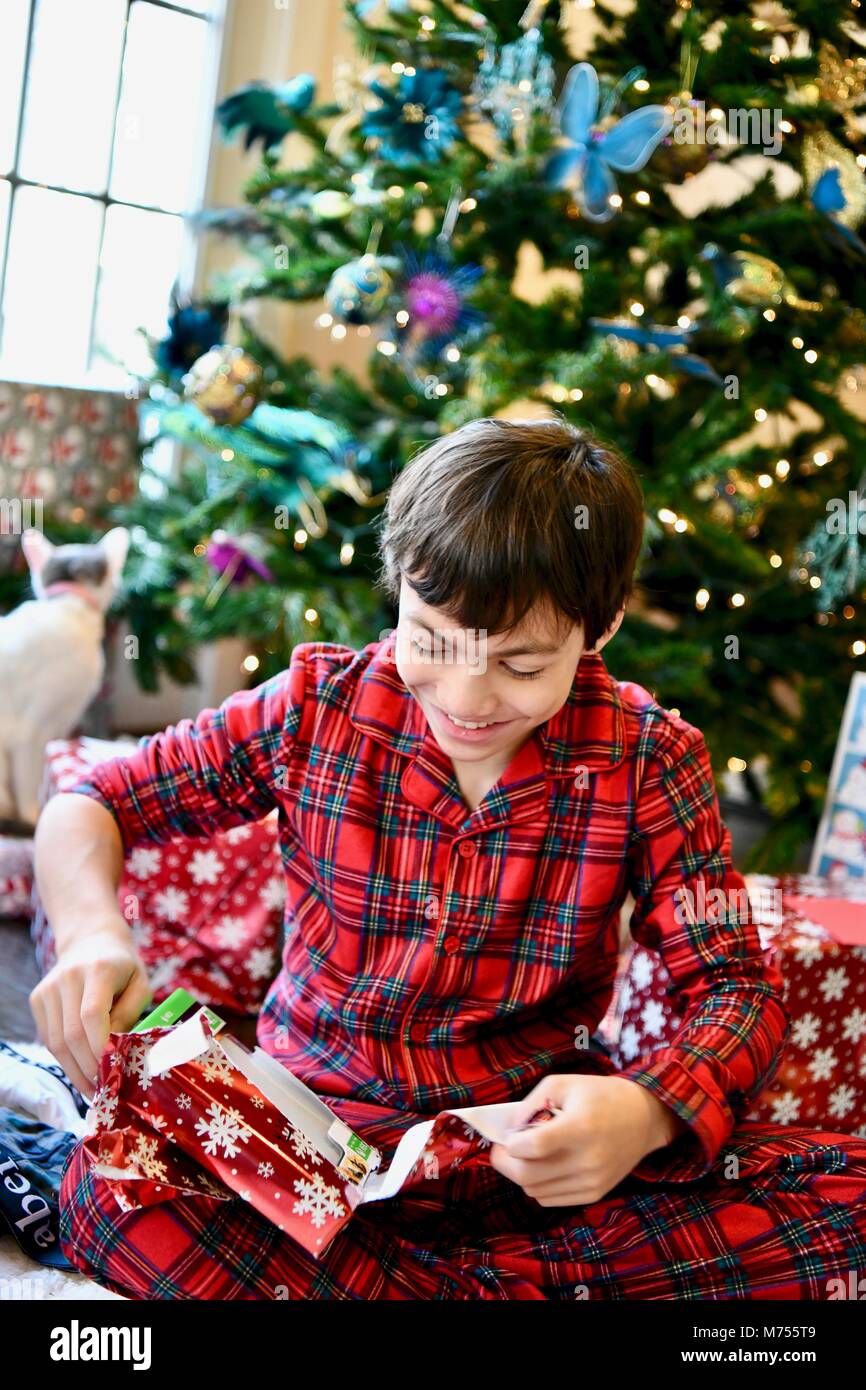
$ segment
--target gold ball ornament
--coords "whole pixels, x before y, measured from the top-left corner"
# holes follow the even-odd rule
[[[239,426],[250,416],[262,395],[264,382],[262,369],[255,359],[238,347],[223,345],[211,349],[195,362],[188,375],[184,395],[218,426]]]
[[[673,141],[669,144],[661,143],[653,154],[652,170],[665,182],[676,183],[699,172],[706,167],[710,159],[710,150],[706,142],[692,141],[677,142]]]
[[[823,306],[821,302],[802,299],[780,266],[769,258],[750,251],[737,250],[729,254],[727,261],[733,271],[724,286],[726,295],[741,304],[758,307],[770,304],[784,304],[804,311],[820,312]],[[713,259],[718,250],[715,246],[705,247],[702,254],[708,259]]]

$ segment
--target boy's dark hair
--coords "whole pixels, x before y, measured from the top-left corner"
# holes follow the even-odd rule
[[[446,613],[459,627],[498,633],[516,628],[537,601],[546,602],[573,623],[583,623],[586,648],[594,647],[632,591],[634,570],[642,544],[644,509],[641,489],[634,470],[616,450],[559,416],[537,420],[477,419],[427,446],[409,461],[390,487],[378,543],[382,566],[378,582],[396,603],[403,574],[425,603]]]

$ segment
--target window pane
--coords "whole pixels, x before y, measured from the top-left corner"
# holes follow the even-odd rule
[[[0,180],[0,265],[2,267],[8,227],[8,220],[11,192],[11,186],[6,180]]]
[[[3,355],[0,364],[23,378],[68,380],[86,370],[102,211],[101,203],[89,199],[42,189],[19,187],[13,203],[4,303]]]
[[[189,210],[200,183],[197,177],[201,155],[203,88],[208,72],[209,25],[198,19],[137,0],[131,7],[110,189],[112,198],[155,206],[178,212]]]
[[[20,172],[24,178],[82,191],[104,193],[108,175],[113,117],[123,40],[124,0],[88,0],[87,5],[66,0],[37,0],[31,67],[26,102]]]
[[[2,0],[0,7],[0,173],[8,173],[13,165],[23,78],[30,0]]]
[[[163,336],[166,330],[171,287],[178,274],[183,247],[184,223],[180,217],[121,206],[112,206],[107,211],[100,270],[95,341],[97,350],[119,361],[126,370],[147,373],[150,360],[146,344],[137,331],[140,326],[153,336]],[[104,363],[94,356],[93,367],[100,370]]]

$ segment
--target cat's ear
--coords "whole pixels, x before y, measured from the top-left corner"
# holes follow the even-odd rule
[[[32,578],[38,578],[55,548],[42,532],[33,528],[28,528],[23,532],[21,540],[22,547]]]
[[[115,527],[105,534],[98,545],[105,555],[108,564],[109,574],[112,584],[116,585],[121,575],[128,551],[130,536],[128,529],[124,527]]]

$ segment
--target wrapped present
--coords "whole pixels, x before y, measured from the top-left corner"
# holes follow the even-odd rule
[[[129,1033],[112,1033],[103,1056],[83,1142],[84,1155],[125,1211],[195,1195],[242,1198],[314,1256],[319,1255],[364,1202],[385,1200],[405,1188],[442,1180],[459,1164],[486,1162],[491,1141],[502,1137],[515,1103],[448,1112],[413,1126],[402,1136],[388,1168],[382,1173],[382,1153],[354,1132],[320,1099],[275,1059],[249,1049],[225,1032],[205,1009],[175,1027],[143,1027]]]
[[[785,1004],[793,1021],[776,1076],[754,1100],[747,1120],[796,1124],[866,1136],[866,884],[861,880],[832,881],[812,875],[752,875],[746,877],[753,917],[765,956],[783,975]],[[658,953],[633,943],[621,961],[615,993],[617,1022],[611,1030],[615,1061],[622,1068],[670,1043],[682,1021],[675,1004],[676,992]]]
[[[31,838],[16,838],[0,835],[0,918],[30,917],[33,880],[33,842]]]
[[[133,849],[127,856],[118,895],[120,909],[132,929],[137,948],[147,968],[154,1000],[162,999],[183,984],[203,1003],[237,1013],[256,1013],[278,968],[282,933],[282,910],[285,893],[277,839],[277,812],[258,822],[243,825],[207,838],[178,838],[167,844],[150,843]],[[132,751],[138,745],[129,739],[112,742],[85,738],[48,742],[42,801],[57,792],[69,790],[87,770],[106,760]],[[34,894],[32,930],[38,962],[44,974],[56,960],[53,936],[38,897]]]

